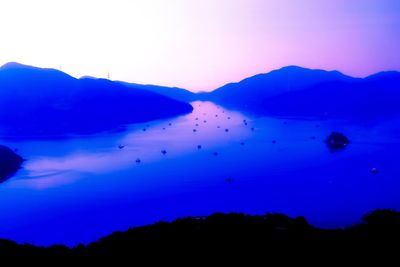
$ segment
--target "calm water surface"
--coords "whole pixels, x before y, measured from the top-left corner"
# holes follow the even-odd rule
[[[362,214],[377,208],[400,208],[399,154],[400,144],[399,123],[382,123],[378,125],[357,125],[336,121],[320,121],[300,119],[254,118],[235,112],[226,110],[209,102],[193,102],[195,109],[192,114],[169,120],[135,125],[125,132],[67,139],[45,140],[4,140],[0,143],[18,148],[20,154],[27,159],[23,168],[11,179],[0,185],[0,238],[45,245],[60,243],[71,245],[93,241],[114,231],[125,230],[129,227],[191,215],[207,215],[214,212],[244,212],[254,214],[269,212],[282,212],[292,216],[303,215],[312,223],[322,227],[341,227],[358,222]],[[347,150],[331,153],[322,140],[333,130],[345,132],[352,142]],[[371,174],[371,168],[378,168],[380,172],[376,175]]]

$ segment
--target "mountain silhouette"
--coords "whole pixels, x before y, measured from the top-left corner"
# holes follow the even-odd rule
[[[263,113],[271,115],[286,116],[307,116],[325,118],[337,118],[361,120],[370,120],[395,117],[400,114],[400,108],[399,104],[400,98],[400,72],[386,72],[375,74],[364,79],[360,79],[349,81],[338,81],[321,83],[305,89],[285,93],[265,99],[262,104],[263,109]]]
[[[117,129],[127,124],[136,123],[176,116],[188,113],[193,109],[190,104],[179,101],[142,89],[133,90],[119,83],[103,79],[76,79],[58,70],[37,68],[16,63],[8,63],[0,68],[0,136],[6,137],[11,136],[38,137],[59,136],[79,134],[88,134]]]
[[[331,81],[351,81],[355,79],[336,71],[313,70],[294,66],[289,66],[263,74],[259,74],[241,81],[241,82],[228,84],[209,93],[202,94],[202,98],[217,102],[228,107],[256,112],[263,110],[263,101],[267,98],[287,92],[300,90],[317,84],[322,82]]]
[[[189,102],[194,101],[199,99],[199,96],[195,93],[188,91],[188,90],[176,87],[168,87],[153,85],[145,85],[133,83],[129,83],[120,81],[118,82],[128,87],[135,89],[146,90],[155,93],[163,95],[173,99],[185,102]]]
[[[294,66],[290,66],[264,74],[260,74],[246,79],[238,83],[228,84],[210,93],[202,94],[202,98],[216,102],[227,107],[260,115],[295,116],[305,116],[331,118],[371,119],[386,116],[397,116],[400,112],[400,108],[397,103],[400,99],[400,73],[395,71],[383,72],[364,78],[353,78],[336,71],[313,70]]]

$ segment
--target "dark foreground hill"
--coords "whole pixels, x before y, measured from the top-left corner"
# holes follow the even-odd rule
[[[102,79],[76,79],[62,72],[52,69],[42,69],[15,63],[8,63],[0,68],[0,136],[25,137],[42,137],[81,134],[88,134],[117,129],[125,125],[181,115],[192,111],[190,104],[179,101],[145,90],[133,90],[121,84]]]
[[[23,159],[12,150],[9,148],[5,146],[0,145],[0,183],[4,181],[16,172],[17,172],[19,168],[20,168],[23,161]]]
[[[400,234],[400,213],[390,210],[378,210],[363,217],[363,223],[346,229],[325,230],[314,227],[307,222],[304,217],[290,218],[281,214],[267,214],[263,216],[252,216],[241,214],[222,214],[218,213],[207,217],[191,217],[180,219],[170,223],[162,222],[143,227],[133,228],[125,232],[118,232],[86,246],[80,245],[72,249],[59,245],[46,248],[26,244],[20,245],[14,242],[5,240],[0,241],[0,256],[61,256],[128,257],[134,262],[138,260],[154,261],[165,260],[165,255],[178,259],[189,257],[194,261],[215,257],[229,261],[240,259],[262,258],[266,260],[281,255],[285,257],[291,257],[300,252],[305,255],[315,258],[322,255],[330,255],[324,261],[341,255],[345,253],[352,255],[357,251],[362,251],[364,257],[369,257],[366,253],[371,251],[375,254],[385,249],[395,250],[399,248]]]

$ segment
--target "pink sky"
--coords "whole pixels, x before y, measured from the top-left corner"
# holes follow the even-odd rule
[[[106,78],[109,71],[112,79],[140,83],[183,87],[195,91],[209,91],[230,82],[238,81],[246,77],[288,65],[294,65],[331,70],[335,69],[354,76],[365,76],[382,70],[400,70],[400,1],[396,0],[114,0],[62,0],[58,1],[46,0],[9,0],[0,2],[0,34],[1,38],[0,64],[13,61],[37,66],[59,68],[76,77],[87,75]]]

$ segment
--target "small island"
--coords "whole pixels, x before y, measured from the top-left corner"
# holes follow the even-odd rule
[[[8,178],[19,170],[23,161],[23,159],[12,150],[6,146],[0,145],[0,183],[3,182],[8,179]]]
[[[326,138],[325,143],[333,150],[338,150],[346,148],[349,144],[350,142],[348,138],[343,134],[338,132],[333,132]]]

